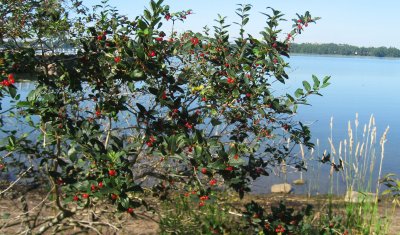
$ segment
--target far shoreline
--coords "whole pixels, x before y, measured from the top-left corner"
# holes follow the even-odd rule
[[[288,54],[291,56],[300,56],[319,57],[335,57],[354,58],[362,58],[377,59],[381,59],[396,60],[400,60],[400,57],[391,57],[387,56],[383,57],[371,56],[353,55],[349,55],[331,54],[323,54],[305,53],[293,53],[295,52]]]

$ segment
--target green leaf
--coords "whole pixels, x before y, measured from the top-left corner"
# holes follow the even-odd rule
[[[311,91],[311,87],[309,83],[306,81],[304,81],[302,82],[304,87],[307,92]]]
[[[138,103],[136,103],[137,106],[142,114],[146,114],[147,112],[146,108],[142,105]]]
[[[236,90],[233,90],[232,94],[234,98],[238,98],[240,95],[240,94],[239,90],[235,89]]]
[[[323,80],[323,84],[327,83],[331,77],[329,76],[325,76]]]
[[[136,69],[132,72],[131,72],[129,76],[133,79],[137,81],[142,80],[146,79],[145,78],[143,71]]]
[[[299,98],[304,95],[303,89],[299,88],[295,91],[295,94],[296,98]]]
[[[330,85],[330,83],[328,82],[326,83],[325,83],[319,88],[324,88]]]
[[[316,90],[319,88],[320,84],[320,82],[318,78],[314,75],[312,75],[312,78],[314,82],[313,89]]]
[[[221,124],[222,122],[219,120],[215,118],[212,118],[211,123],[213,126],[216,126]]]

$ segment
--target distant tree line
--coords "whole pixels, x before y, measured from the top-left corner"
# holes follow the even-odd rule
[[[323,44],[303,43],[301,44],[292,44],[290,49],[291,53],[312,54],[318,54],[341,55],[352,55],[363,56],[386,57],[400,57],[400,50],[396,48],[392,47],[386,48],[388,47],[360,47],[344,44],[337,44],[331,43]]]

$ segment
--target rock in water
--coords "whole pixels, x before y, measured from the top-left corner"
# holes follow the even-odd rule
[[[271,186],[271,192],[274,193],[290,193],[292,189],[291,185],[287,183],[283,183],[285,184],[276,184]]]
[[[296,179],[298,180],[294,180],[293,183],[295,185],[304,185],[305,184],[305,180],[303,179]]]

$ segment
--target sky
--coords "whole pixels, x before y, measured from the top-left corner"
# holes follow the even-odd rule
[[[380,1],[372,0],[336,0],[332,1],[322,0],[249,0],[245,1],[225,0],[165,0],[164,3],[169,5],[172,12],[191,9],[195,13],[189,17],[185,23],[179,23],[176,27],[177,31],[192,30],[196,32],[202,31],[203,26],[207,25],[212,28],[218,15],[227,16],[227,22],[231,23],[239,20],[235,13],[238,3],[245,3],[252,4],[253,8],[250,12],[250,20],[246,27],[246,31],[255,37],[265,26],[266,18],[259,12],[268,12],[267,7],[271,7],[282,12],[288,21],[282,24],[282,28],[285,32],[289,31],[292,23],[291,19],[295,18],[296,13],[302,14],[306,11],[310,11],[311,15],[321,17],[317,24],[310,25],[303,34],[296,38],[295,42],[300,43],[306,42],[313,43],[342,43],[359,46],[372,46],[376,47],[383,46],[400,48],[400,33],[397,14],[400,8],[400,0],[384,0]],[[116,7],[123,14],[133,18],[142,13],[143,9],[149,5],[149,0],[110,0],[109,4]],[[84,0],[84,4],[88,6],[100,3],[100,0]],[[236,25],[232,24],[230,31],[234,37],[237,35],[238,29]]]

